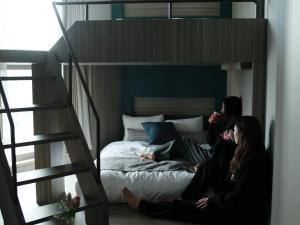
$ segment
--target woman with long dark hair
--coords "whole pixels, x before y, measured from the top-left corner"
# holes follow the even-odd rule
[[[270,204],[271,188],[271,161],[269,156],[265,149],[263,139],[261,128],[257,119],[250,116],[245,116],[239,121],[235,123],[234,132],[234,140],[237,145],[234,155],[229,165],[227,178],[222,189],[211,196],[193,200],[175,200],[171,202],[165,202],[153,203],[142,200],[125,187],[123,188],[122,193],[124,197],[131,206],[150,216],[179,220],[203,224],[213,224],[217,225],[226,224],[242,224],[244,225],[259,221],[267,218]]]
[[[232,156],[235,146],[232,140],[231,141],[229,136],[233,134],[233,129],[234,121],[240,118],[242,114],[242,99],[238,97],[234,96],[228,96],[223,100],[222,105],[221,113],[213,112],[209,119],[209,123],[208,142],[211,147],[210,156],[211,158],[215,158],[222,164],[221,167],[224,167],[223,163],[226,162],[225,165],[226,168]],[[154,152],[148,153],[143,153],[139,156],[143,159],[148,159],[157,161],[168,160],[174,158],[180,158],[192,163],[201,165],[205,161],[209,159],[208,153],[196,144],[185,138],[181,139],[177,134],[170,136],[177,136],[177,139],[172,141],[173,146],[166,149],[162,148]],[[177,132],[175,130],[173,132]]]
[[[230,161],[232,159],[236,146],[233,139],[233,130],[235,122],[241,118],[242,114],[242,99],[235,96],[228,96],[223,100],[222,105],[221,113],[214,112],[209,119],[209,128],[208,141],[211,147],[212,157],[207,161],[198,167],[196,173],[190,183],[182,194],[182,199],[189,200],[197,199],[206,192],[212,189],[217,191],[222,189],[226,178]]]

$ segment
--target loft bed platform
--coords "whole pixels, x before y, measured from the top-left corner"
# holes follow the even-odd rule
[[[53,47],[50,52],[54,54],[58,63],[69,64],[69,74],[72,74],[72,65],[74,65],[83,84],[84,80],[79,64],[86,65],[113,65],[117,67],[123,65],[190,65],[213,64],[228,64],[224,67],[234,70],[249,68],[253,70],[252,115],[257,117],[264,127],[265,119],[266,73],[267,21],[264,17],[264,0],[191,0],[187,1],[181,0],[117,0],[111,1],[105,0],[101,1],[63,2],[53,2],[54,9],[64,36]],[[251,19],[215,18],[199,18],[195,19],[187,18],[177,19],[172,17],[172,4],[176,2],[254,2],[256,6],[256,18]],[[100,4],[129,4],[132,3],[168,3],[168,19],[142,19],[89,21],[88,17],[89,5]],[[86,10],[86,21],[77,21],[66,31],[57,9],[57,5],[84,5]]]
[[[78,21],[67,31],[67,35],[80,63],[85,64],[129,65],[156,64],[217,64],[239,62],[266,63],[267,29],[267,19],[217,19],[157,19],[101,21]],[[59,61],[63,63],[68,62],[69,58],[67,47],[62,37],[54,46],[51,50],[57,55]]]

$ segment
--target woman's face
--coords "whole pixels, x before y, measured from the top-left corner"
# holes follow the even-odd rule
[[[224,113],[224,103],[222,103],[221,112],[223,115]]]
[[[234,129],[234,140],[236,144],[238,144],[240,140],[240,136],[239,131],[237,126],[235,124]]]

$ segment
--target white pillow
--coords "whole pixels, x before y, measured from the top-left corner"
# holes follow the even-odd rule
[[[196,132],[203,131],[203,116],[199,116],[199,117],[185,119],[167,120],[164,122],[173,122],[175,127],[176,131],[183,132]]]
[[[124,136],[123,141],[128,140],[128,128],[133,129],[140,130],[144,130],[142,125],[141,124],[141,123],[146,122],[162,122],[164,121],[164,117],[163,115],[159,115],[143,117],[137,117],[129,116],[124,114],[122,115],[124,130]]]

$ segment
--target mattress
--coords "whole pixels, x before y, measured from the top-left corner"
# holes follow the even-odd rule
[[[101,170],[101,179],[108,198],[109,202],[124,202],[121,196],[121,190],[123,185],[127,186],[134,193],[141,198],[153,202],[172,200],[180,197],[182,193],[190,182],[194,174],[183,170],[171,171],[133,171],[127,172],[107,169],[105,170]],[[151,152],[152,148],[145,142],[121,141],[114,142],[106,146],[101,152],[101,161],[105,160],[109,158],[120,157],[124,158],[129,157],[138,157],[143,152]]]

